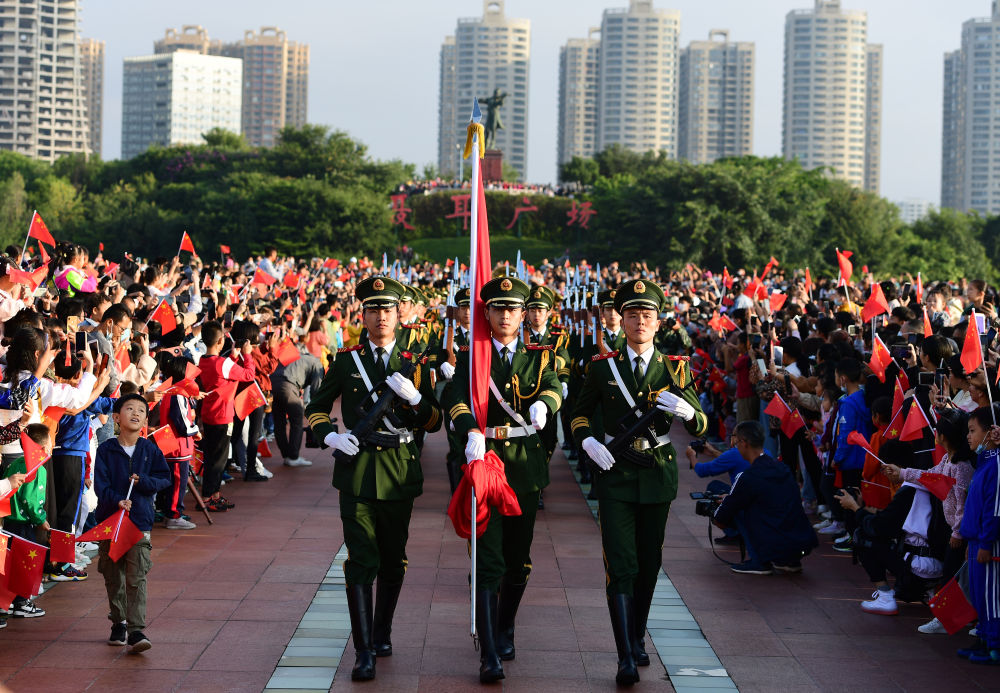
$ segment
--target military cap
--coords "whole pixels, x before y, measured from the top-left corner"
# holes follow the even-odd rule
[[[454,299],[456,306],[469,306],[471,303],[471,291],[469,287],[461,287],[456,291]]]
[[[523,306],[529,295],[530,289],[526,283],[515,277],[497,277],[484,284],[480,291],[480,298],[488,305],[514,305]]]
[[[609,289],[598,292],[598,302],[601,307],[613,307],[615,302],[615,298],[617,291],[616,289]]]
[[[401,291],[399,301],[404,302],[408,301],[416,304],[417,301],[416,296],[416,292],[412,286],[400,283]]]
[[[620,314],[624,314],[624,310],[628,308],[647,308],[659,312],[665,304],[665,296],[661,287],[653,281],[640,279],[627,282],[617,289],[614,299],[614,307]]]
[[[535,285],[530,288],[530,293],[526,303],[526,307],[540,307],[550,309],[553,307],[555,298],[554,293],[548,287],[541,285]]]
[[[357,284],[355,290],[355,295],[362,303],[364,307],[387,307],[396,306],[405,292],[406,287],[397,281],[385,276],[368,277]]]
[[[413,293],[414,297],[413,300],[415,304],[422,305],[427,305],[428,301],[427,297],[421,288],[413,287],[411,286],[410,289]]]

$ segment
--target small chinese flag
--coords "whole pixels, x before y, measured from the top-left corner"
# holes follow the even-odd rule
[[[28,276],[32,290],[37,289],[45,280],[48,274],[49,269],[47,265],[44,265],[29,273]]]
[[[103,252],[104,250],[104,246],[103,242],[99,242],[99,252]]]
[[[152,432],[149,437],[153,439],[157,446],[165,456],[169,456],[175,453],[179,447],[179,443],[170,426],[165,425]]]
[[[886,370],[893,361],[890,351],[885,345],[880,338],[876,336],[874,342],[872,354],[869,363],[871,369],[881,382],[885,382],[886,376]]]
[[[118,364],[119,373],[124,373],[131,364],[128,346],[127,344],[122,344],[119,348],[116,354],[115,359]]]
[[[190,378],[186,378],[174,384],[163,393],[169,395],[182,395],[190,398],[197,397],[200,392],[200,390],[194,379]]]
[[[807,266],[805,269],[805,275],[804,279],[805,283],[805,289],[809,294],[812,290],[812,282],[810,272],[810,270]]]
[[[125,510],[121,509],[89,531],[77,537],[76,542],[91,542],[110,541],[109,556],[115,563],[144,536],[143,534],[128,517]]]
[[[781,397],[780,395],[775,394],[771,401],[768,404],[764,411],[767,414],[783,420],[789,413],[790,409]]]
[[[31,287],[32,281],[30,273],[22,270],[17,269],[12,266],[7,269],[7,275],[13,283],[20,284]]]
[[[860,446],[869,454],[877,458],[877,456],[871,447],[869,441],[865,438],[863,434],[858,431],[851,431],[847,437],[847,442],[850,444]]]
[[[769,297],[770,310],[773,312],[779,311],[784,304],[787,298],[787,295],[782,293],[774,292]]]
[[[190,237],[186,231],[184,231],[182,236],[182,240],[180,246],[179,252],[185,250],[189,251],[192,255],[197,256],[193,243]]]
[[[42,466],[49,456],[45,451],[43,447],[34,442],[25,432],[22,432],[20,438],[21,445],[23,450],[26,469],[26,481],[33,481],[36,475],[37,469]]]
[[[889,312],[889,307],[880,284],[876,283],[872,285],[870,297],[865,303],[861,315],[862,321],[867,322],[879,315]]]
[[[56,243],[43,220],[36,210],[32,218],[29,228],[28,237],[33,238],[54,247]]]
[[[914,287],[916,299],[917,303],[923,304],[923,287],[921,273],[918,271],[917,280]]]
[[[299,275],[295,273],[291,272],[287,272],[283,277],[282,283],[291,290],[295,290],[299,285],[301,279]]]
[[[41,259],[43,264],[48,264],[50,261],[50,257],[45,249],[44,244],[38,242],[38,248]]]
[[[76,561],[75,546],[75,535],[69,532],[65,532],[60,530],[50,529],[50,561],[53,563],[72,563]]]
[[[196,379],[201,373],[201,369],[194,365],[194,363],[188,362],[185,367],[185,374],[184,378],[192,380]]]
[[[723,282],[726,289],[731,289],[733,282],[733,277],[728,273],[728,268],[724,266],[723,275]]]
[[[923,430],[931,425],[919,402],[915,399],[911,402],[911,406],[899,436],[900,441],[908,441],[920,439],[923,435]]]
[[[289,338],[287,338],[278,344],[274,351],[274,355],[283,366],[287,366],[301,358],[301,354]]]
[[[165,301],[162,301],[151,315],[150,319],[158,322],[161,326],[161,334],[167,334],[177,328],[176,319],[172,309],[167,305]]]
[[[265,272],[259,268],[257,268],[250,284],[261,284],[268,288],[277,281],[276,278]]]
[[[928,316],[926,306],[923,306],[923,320],[924,336],[925,338],[929,337],[933,335],[933,331],[931,323]]]
[[[919,476],[919,481],[926,489],[940,500],[944,501],[947,497],[951,489],[956,484],[956,479],[946,475],[938,473],[924,472]]]
[[[269,458],[273,456],[273,454],[269,446],[266,438],[262,438],[259,442],[257,447],[257,451],[259,455],[263,458]]]
[[[970,313],[968,324],[966,329],[964,341],[960,359],[963,367],[966,373],[971,374],[981,366],[983,362],[978,326],[974,308]]]
[[[9,540],[11,560],[7,572],[7,589],[19,596],[28,597],[38,594],[41,584],[46,551],[46,547],[13,535]]]
[[[237,395],[234,401],[235,413],[239,419],[244,420],[255,410],[266,403],[266,399],[258,384],[254,381],[252,384]]]
[[[905,392],[898,376],[896,377],[894,388],[892,410],[892,417],[895,418],[902,409],[905,398]]]
[[[800,414],[797,410],[793,410],[781,421],[781,430],[787,438],[792,438],[799,430],[804,428],[805,425]]]
[[[967,598],[956,579],[952,578],[939,592],[932,597],[929,603],[932,612],[949,634],[955,634],[971,621],[977,618],[977,613]]]
[[[228,255],[231,254],[231,250],[230,246],[226,245],[221,245],[220,243],[220,250],[224,255]]]
[[[850,284],[850,280],[853,273],[853,265],[849,258],[854,254],[850,251],[841,251],[837,248],[836,252],[839,269],[839,275],[837,287],[845,286]]]
[[[772,256],[771,256],[763,271],[762,272],[761,277],[762,281],[768,274],[773,267],[779,265],[778,261]]]
[[[114,276],[119,268],[119,263],[110,262],[103,268],[103,274],[110,276]]]
[[[226,381],[217,386],[217,388],[212,392],[213,396],[223,399],[229,399],[234,396],[238,385],[237,381],[232,380],[230,381]]]

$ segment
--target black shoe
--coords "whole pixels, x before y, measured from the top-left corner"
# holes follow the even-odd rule
[[[740,535],[729,536],[723,535],[714,538],[714,544],[723,546],[727,545],[740,545]]]
[[[618,657],[618,668],[616,676],[616,684],[624,686],[630,686],[640,681],[637,666],[634,654],[633,635],[635,629],[634,616],[634,603],[632,595],[618,594],[607,599],[609,607]]]
[[[112,626],[111,632],[107,644],[111,646],[125,646],[127,643],[127,628],[125,623],[117,623]]]
[[[498,601],[497,633],[496,642],[496,651],[501,661],[509,661],[515,659],[514,632],[514,624],[516,615],[526,587],[526,583],[516,584],[505,581],[502,583]]]
[[[649,666],[650,662],[649,656],[645,649],[644,641],[648,617],[655,588],[636,589],[633,601],[634,605],[635,627],[633,633],[633,652],[637,666]]]
[[[129,634],[127,641],[128,645],[128,652],[131,654],[138,654],[146,651],[151,648],[151,643],[141,630],[136,630]]]
[[[255,472],[252,474],[248,474],[244,476],[244,482],[267,482],[269,479],[266,477]]]
[[[538,500],[537,507],[538,510],[544,510],[545,506],[544,501],[541,495],[540,495]]]
[[[480,669],[480,683],[492,683],[505,678],[501,661],[497,653],[495,637],[498,607],[498,597],[497,593],[484,590],[476,590],[476,627],[479,639],[481,664]]]
[[[372,644],[372,626],[373,622],[372,595],[372,585],[347,585],[346,588],[352,631],[353,642],[356,650],[356,661],[351,673],[352,681],[367,681],[375,678],[375,654]]]
[[[392,655],[392,646],[390,638],[393,616],[398,600],[402,584],[387,584],[380,578],[377,583],[373,623],[373,647],[376,657],[386,657]]]

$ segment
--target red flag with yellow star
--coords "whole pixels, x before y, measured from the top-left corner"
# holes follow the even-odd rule
[[[46,551],[46,547],[16,536],[11,536],[9,540],[10,552],[10,561],[7,567],[7,590],[25,598],[38,594],[41,585]]]
[[[75,545],[75,535],[69,532],[52,529],[50,531],[50,560],[54,563],[74,563],[76,560]]]
[[[92,542],[111,541],[109,557],[116,562],[143,537],[143,532],[137,528],[133,522],[129,519],[125,510],[121,509],[89,531],[77,537],[75,541],[80,542],[94,541]]]

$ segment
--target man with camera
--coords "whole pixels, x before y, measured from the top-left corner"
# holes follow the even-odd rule
[[[738,476],[730,492],[715,511],[713,521],[720,528],[735,527],[743,537],[749,559],[731,567],[732,571],[741,574],[769,575],[775,571],[793,573],[802,571],[801,558],[819,544],[802,507],[798,485],[789,467],[763,452],[765,431],[758,421],[744,421],[735,426],[732,443],[745,460],[753,460],[748,468]]]

